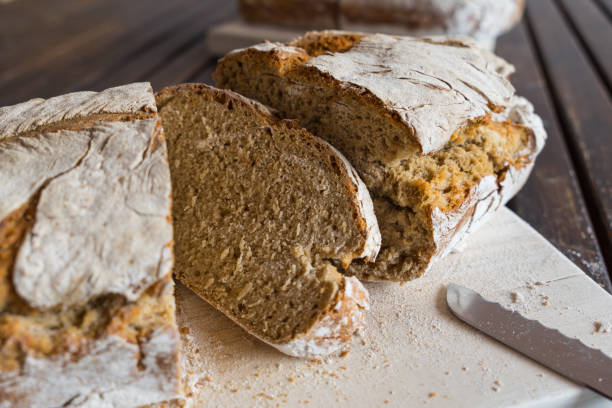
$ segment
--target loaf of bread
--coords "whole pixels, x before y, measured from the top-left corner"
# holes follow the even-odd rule
[[[17,105],[0,108],[0,274],[0,407],[134,407],[178,397],[180,386],[178,375],[178,335],[175,323],[173,284],[170,273],[173,265],[170,183],[165,140],[157,117],[154,97],[149,83],[136,83],[99,92],[80,92],[47,99],[34,99]]]
[[[421,276],[435,260],[446,253],[490,214],[509,200],[525,182],[546,137],[541,121],[527,101],[517,96],[507,78],[514,68],[489,52],[481,50],[466,38],[426,39],[327,31],[311,33],[289,44],[266,43],[233,52],[221,59],[213,76],[219,87],[229,88],[276,108],[285,117],[298,119],[303,126],[332,144],[345,154],[361,175],[372,195],[383,238],[382,248],[375,264],[353,263],[347,272],[363,279],[405,281]]]
[[[346,30],[417,36],[444,35],[469,35],[486,48],[493,49],[497,37],[512,27],[520,20],[524,7],[524,0],[345,0],[240,0],[240,10],[245,19],[250,22],[296,26],[308,29],[334,28]]]
[[[173,212],[175,233],[176,277],[195,292],[255,336],[289,355],[307,357],[329,354],[345,348],[352,335],[362,324],[368,304],[367,292],[357,279],[341,275],[336,268],[345,268],[356,258],[374,261],[380,246],[380,235],[369,194],[355,171],[339,153],[327,143],[313,136],[294,122],[279,119],[264,106],[232,92],[220,90],[199,84],[186,84],[163,89],[157,95],[157,103],[167,139],[173,189]]]

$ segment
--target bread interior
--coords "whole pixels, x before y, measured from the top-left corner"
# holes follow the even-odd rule
[[[336,80],[305,65],[308,59],[324,53],[345,52],[360,40],[360,35],[326,35],[310,34],[290,44],[303,50],[288,54],[263,53],[253,49],[228,55],[220,63],[213,76],[218,86],[234,90],[278,109],[284,117],[295,118],[311,132],[328,141],[344,153],[359,172],[372,194],[383,240],[381,251],[374,265],[357,264],[350,269],[360,278],[406,281],[421,276],[432,258],[439,249],[434,241],[431,215],[435,207],[447,214],[457,210],[484,177],[493,176],[501,183],[511,165],[517,170],[529,163],[534,147],[533,133],[525,127],[506,121],[496,121],[489,115],[470,121],[454,133],[448,143],[438,151],[424,156],[409,130],[367,90],[355,90],[339,84]],[[393,151],[404,151],[401,156],[392,154]]]
[[[326,145],[293,123],[272,118],[257,105],[223,91],[213,90],[204,86],[188,85],[158,94],[158,104],[168,143],[173,189],[176,266],[176,276],[195,292],[262,339],[275,343],[283,343],[306,331],[325,313],[335,306],[343,288],[344,279],[334,265],[350,263],[364,245],[364,234],[357,227],[354,193],[346,183],[337,158]]]

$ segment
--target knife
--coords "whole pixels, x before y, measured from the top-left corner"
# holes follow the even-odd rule
[[[590,388],[608,398],[612,399],[612,359],[599,350],[588,347],[579,340],[566,337],[557,330],[546,327],[536,320],[527,319],[519,313],[503,308],[500,304],[486,300],[476,292],[451,282],[447,289],[447,303],[453,313],[460,319],[497,340],[558,373],[574,381]]]

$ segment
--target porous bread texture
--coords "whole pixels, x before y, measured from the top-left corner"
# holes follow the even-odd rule
[[[288,25],[314,29],[334,29],[417,36],[446,35],[466,35],[476,39],[484,48],[493,49],[497,36],[508,30],[520,20],[524,7],[524,0],[332,0],[240,0],[240,12],[248,22]]]
[[[347,271],[363,279],[405,281],[421,276],[433,261],[446,253],[483,219],[510,198],[523,184],[546,137],[541,123],[528,101],[514,95],[514,90],[507,79],[513,68],[503,60],[474,46],[473,41],[457,38],[424,39],[328,31],[309,33],[289,44],[267,43],[232,52],[221,59],[213,77],[220,87],[229,88],[274,107],[285,117],[298,119],[303,126],[338,147],[357,169],[371,192],[383,237],[381,253],[374,265],[353,264]]]
[[[514,89],[506,78],[514,69],[498,57],[477,48],[472,41],[463,38],[429,39],[325,31],[309,33],[287,45],[263,44],[232,52],[221,60],[213,77],[220,87],[244,90],[246,96],[253,94],[272,106],[278,105],[284,116],[298,118],[310,128],[323,131],[334,130],[327,139],[344,153],[358,169],[362,162],[379,161],[386,165],[393,165],[407,156],[419,151],[426,154],[440,149],[448,142],[455,130],[469,121],[503,109],[513,95]],[[378,137],[368,137],[376,132]]]
[[[48,99],[35,99],[17,105],[0,108],[0,247],[0,407],[61,406],[95,406],[132,407],[179,397],[180,386],[178,378],[178,335],[175,322],[173,284],[170,273],[172,264],[172,230],[170,214],[170,180],[165,143],[150,84],[137,83],[98,92],[81,92]]]
[[[232,92],[219,90],[199,84],[187,84],[163,89],[156,96],[168,143],[173,189],[176,263],[175,272],[177,278],[252,334],[289,355],[304,357],[329,354],[345,347],[353,332],[363,324],[363,310],[368,308],[367,292],[356,279],[345,277],[337,271],[337,266],[347,267],[353,259],[361,257],[374,261],[380,246],[380,235],[367,190],[347,161],[327,143],[311,135],[292,121],[279,120],[266,107]]]

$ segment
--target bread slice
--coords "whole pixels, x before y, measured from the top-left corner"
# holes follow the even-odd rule
[[[157,94],[157,102],[168,142],[173,189],[175,238],[177,259],[175,271],[177,278],[252,334],[287,354],[304,357],[328,354],[345,347],[353,332],[361,326],[368,303],[368,293],[355,278],[347,278],[338,272],[337,266],[346,268],[354,258],[374,259],[380,247],[380,235],[367,190],[347,161],[331,146],[310,134],[292,121],[279,120],[264,106],[232,92],[219,90],[200,84],[185,84],[164,89]]]
[[[172,268],[172,228],[170,214],[170,178],[165,144],[150,84],[138,83],[110,89],[102,92],[80,92],[48,99],[34,99],[17,105],[0,108],[0,200],[0,407],[79,406],[133,407],[179,397],[178,360],[179,337],[175,326]]]
[[[382,251],[374,265],[353,264],[348,272],[363,279],[405,281],[421,276],[434,261],[446,253],[491,213],[515,194],[527,178],[546,137],[541,121],[527,101],[514,95],[514,90],[507,78],[514,68],[494,55],[475,46],[473,41],[458,38],[434,39],[326,31],[310,33],[289,44],[266,43],[233,52],[221,59],[213,77],[220,87],[234,90],[278,109],[284,117],[297,118],[303,126],[340,149],[358,170],[372,194],[383,237]]]

